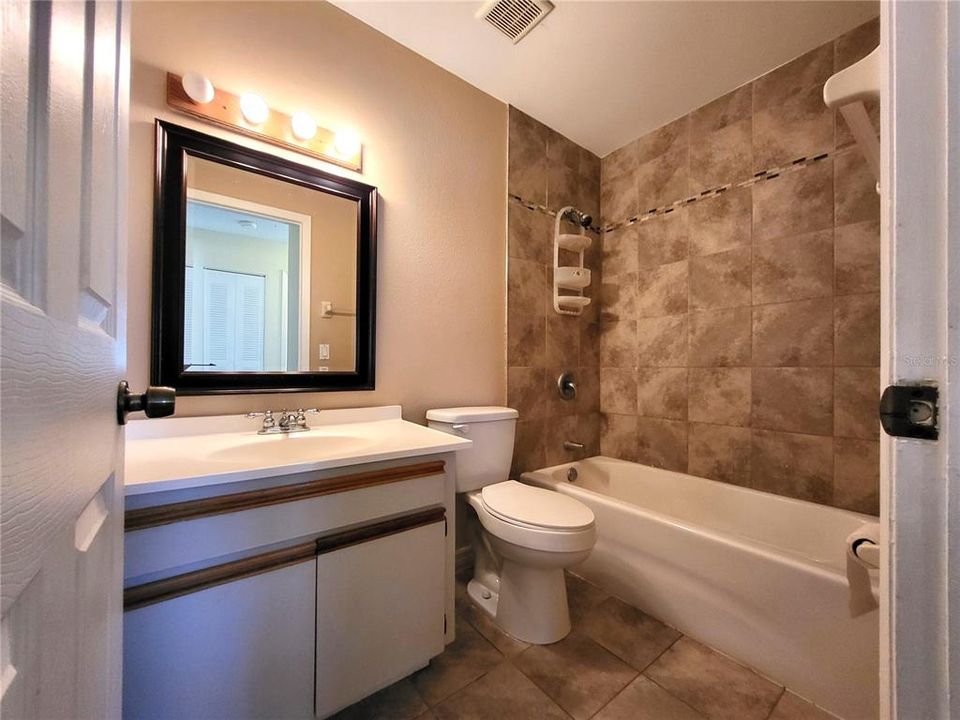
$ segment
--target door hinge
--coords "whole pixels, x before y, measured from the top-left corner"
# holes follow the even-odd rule
[[[892,436],[937,440],[939,435],[938,426],[939,400],[938,388],[931,385],[893,385],[887,387],[882,394],[879,407],[880,422],[885,432]]]
[[[443,620],[443,631],[445,635],[447,632],[447,617],[446,613],[444,613]]]

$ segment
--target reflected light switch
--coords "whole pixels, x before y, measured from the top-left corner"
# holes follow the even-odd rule
[[[320,360],[326,360],[330,359],[330,348],[329,344],[320,343],[318,349],[318,355]]]

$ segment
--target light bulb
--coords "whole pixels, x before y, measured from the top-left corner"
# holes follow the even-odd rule
[[[266,121],[269,115],[269,108],[265,101],[258,95],[248,92],[241,95],[240,102],[241,111],[244,117],[250,124],[259,125]]]
[[[193,72],[188,72],[182,78],[181,83],[184,91],[193,102],[199,104],[205,104],[213,100],[215,92],[214,87],[208,78],[199,73]]]
[[[291,124],[293,133],[299,140],[306,141],[311,139],[316,135],[317,129],[317,124],[309,114],[305,112],[296,112],[291,119]]]
[[[357,133],[349,129],[341,129],[336,132],[334,139],[334,147],[337,153],[343,157],[351,157],[357,154],[361,148],[361,142]]]

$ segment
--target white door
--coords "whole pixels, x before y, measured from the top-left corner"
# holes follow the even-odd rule
[[[881,6],[882,173],[882,376],[884,385],[929,385],[939,390],[939,438],[925,440],[883,435],[881,450],[881,523],[885,541],[881,545],[881,700],[883,717],[904,720],[960,719],[960,449],[960,225],[960,2],[882,2]]]
[[[122,598],[122,483],[123,433],[116,419],[116,392],[125,360],[124,263],[129,62],[127,5],[106,0],[95,2],[5,0],[2,7],[2,193],[2,267],[0,351],[2,470],[0,525],[0,713],[5,718],[117,718],[120,713]]]

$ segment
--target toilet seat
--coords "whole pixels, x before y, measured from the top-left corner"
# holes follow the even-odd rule
[[[558,492],[531,486],[513,480],[509,480],[484,487],[481,491],[482,500],[488,511],[505,522],[538,529],[569,531],[581,530],[594,525],[594,513],[585,505],[576,499]]]
[[[588,518],[588,523],[565,528],[546,527],[508,518],[488,506],[484,499],[484,491],[489,488],[510,483],[522,485],[513,481],[486,486],[483,490],[467,493],[466,498],[476,512],[484,529],[501,540],[525,548],[550,552],[578,552],[591,549],[596,542],[596,530],[592,511],[574,498],[562,496],[564,500],[568,500],[580,507],[573,511],[578,523]],[[548,490],[524,486],[539,493],[560,494]],[[543,502],[544,498],[538,494],[525,496],[534,498],[538,502]],[[514,505],[511,511],[515,516],[522,513]],[[563,507],[569,509],[574,506],[562,502]],[[538,518],[537,514],[531,513],[528,517]],[[570,524],[569,516],[561,516],[566,518]],[[505,493],[511,492],[506,488]],[[503,508],[503,504],[496,507]]]

